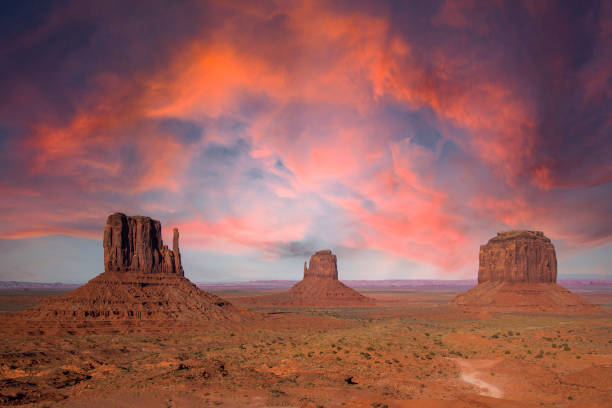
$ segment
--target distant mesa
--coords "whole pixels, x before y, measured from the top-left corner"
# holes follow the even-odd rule
[[[303,278],[329,278],[334,280],[338,280],[337,259],[336,255],[333,254],[331,250],[320,250],[310,257],[310,267],[305,260],[304,265],[304,273]]]
[[[478,278],[478,283],[493,281],[508,282],[530,282],[555,283],[557,276],[557,265],[555,249],[550,239],[544,236],[543,232],[537,231],[509,231],[498,233],[496,237],[489,240],[487,244],[480,247]]]
[[[467,292],[456,297],[453,302],[459,306],[485,308],[489,310],[544,311],[563,313],[583,312],[592,310],[596,307],[556,283],[557,279],[557,263],[555,249],[550,239],[545,236],[543,232],[519,230],[515,231],[499,232],[496,236],[480,247],[478,278],[478,285]]]
[[[241,311],[222,299],[198,288],[185,278],[180,255],[178,230],[174,229],[172,250],[162,243],[161,222],[144,216],[127,216],[121,213],[114,213],[107,218],[103,241],[104,253],[104,272],[80,287],[64,295],[47,299],[38,306],[20,313],[21,317],[33,321],[56,322],[62,323],[73,322],[83,323],[85,327],[106,326],[110,323],[141,323],[146,322],[165,323],[196,323],[205,320],[240,320],[242,315],[250,313]]]
[[[310,259],[309,266],[305,261],[304,268],[304,279],[292,287],[289,291],[290,299],[290,303],[316,306],[366,304],[373,303],[373,300],[348,287],[338,280],[338,276],[337,259],[331,250],[321,250],[312,255]]]

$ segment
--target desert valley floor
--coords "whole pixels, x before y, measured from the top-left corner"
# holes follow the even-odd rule
[[[602,305],[599,311],[583,315],[545,314],[496,314],[462,310],[449,302],[463,290],[359,290],[377,302],[363,307],[282,307],[255,300],[261,295],[275,295],[280,291],[235,290],[215,292],[238,307],[252,310],[252,317],[243,321],[164,327],[160,325],[111,327],[94,333],[85,327],[41,332],[26,322],[18,329],[11,315],[59,292],[46,290],[0,290],[0,309],[3,313],[0,343],[0,406],[122,407],[200,407],[205,406],[244,407],[612,407],[612,293],[608,287],[574,291],[592,303]]]

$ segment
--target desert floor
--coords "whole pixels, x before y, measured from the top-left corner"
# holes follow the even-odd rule
[[[0,332],[0,404],[28,406],[97,407],[198,407],[207,406],[242,407],[612,407],[612,293],[598,290],[577,293],[592,302],[603,306],[599,313],[579,316],[541,315],[466,313],[448,303],[458,293],[450,291],[362,291],[377,300],[377,306],[364,308],[286,308],[248,304],[250,297],[271,292],[238,291],[217,293],[235,304],[261,313],[265,317],[241,323],[221,323],[195,324],[189,327],[166,327],[154,324],[144,332],[125,329],[106,334],[88,334],[84,331],[35,334],[9,334],[12,314],[59,292],[40,291],[0,291],[0,310],[4,315]]]

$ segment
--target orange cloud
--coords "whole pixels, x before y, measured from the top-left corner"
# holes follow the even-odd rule
[[[179,189],[185,164],[189,162],[190,149],[150,128],[128,136],[118,135],[116,130],[136,122],[140,117],[157,118],[173,117],[196,121],[228,114],[241,117],[240,99],[243,94],[264,95],[273,101],[271,108],[250,122],[254,159],[271,158],[266,167],[273,172],[274,156],[280,156],[295,176],[288,186],[274,186],[277,196],[298,199],[309,192],[336,203],[364,228],[362,235],[365,245],[453,268],[465,260],[459,256],[464,239],[455,219],[444,207],[449,197],[433,188],[431,179],[422,172],[432,172],[434,158],[425,150],[408,142],[393,144],[379,128],[347,123],[344,118],[337,119],[337,128],[328,128],[323,135],[314,125],[299,133],[277,127],[285,106],[295,103],[354,110],[366,117],[389,96],[414,107],[429,106],[440,116],[472,131],[475,138],[464,143],[475,147],[488,162],[503,163],[504,172],[511,173],[522,156],[529,153],[528,140],[520,129],[532,127],[527,109],[506,86],[490,80],[475,82],[470,89],[451,76],[464,61],[456,61],[438,53],[434,71],[414,63],[410,45],[390,33],[387,20],[358,13],[340,14],[327,9],[320,3],[285,5],[279,11],[287,17],[286,26],[291,35],[274,51],[288,53],[297,48],[300,60],[294,61],[267,51],[268,43],[254,53],[249,42],[235,41],[243,27],[231,21],[208,38],[195,40],[179,49],[167,68],[149,77],[139,78],[128,103],[114,103],[122,99],[120,86],[111,86],[109,95],[95,95],[97,107],[77,114],[67,126],[38,126],[32,142],[41,151],[35,169],[45,169],[78,177],[83,168],[112,179],[104,188],[123,189],[121,163],[112,159],[112,149],[124,142],[133,144],[146,165],[130,191],[146,191],[154,188]],[[307,227],[286,227],[273,215],[254,220],[255,208],[247,214],[229,215],[217,222],[203,221],[184,224],[186,242],[214,245],[262,246],[264,242],[302,239]],[[345,184],[374,202],[377,210],[369,212],[349,198],[340,198],[323,189],[330,182]],[[206,138],[223,143],[228,135],[211,132]],[[439,250],[451,251],[457,258],[440,257]],[[91,153],[97,151],[111,153],[99,156]],[[256,14],[255,19],[269,17]]]
[[[82,188],[104,189],[111,191],[123,191],[127,188],[134,193],[145,191],[155,188],[165,188],[175,192],[180,186],[180,174],[190,153],[186,147],[175,140],[174,136],[147,125],[140,123],[140,114],[133,106],[122,104],[112,106],[117,96],[112,94],[108,96],[98,96],[100,105],[90,111],[78,112],[66,125],[45,123],[34,124],[31,135],[23,142],[28,149],[36,153],[28,169],[33,175],[40,174],[71,177],[80,182]],[[137,161],[144,164],[136,174],[126,179],[124,172],[126,164],[136,164],[127,162],[121,158],[121,148],[132,149],[138,156]]]
[[[174,216],[186,245],[229,251],[267,250],[272,243],[304,240],[309,234],[334,235],[329,239],[356,248],[374,248],[453,271],[473,262],[483,228],[526,226],[544,228],[572,241],[587,240],[567,227],[555,226],[546,204],[529,195],[551,193],[560,185],[553,162],[540,159],[538,101],[524,89],[522,80],[502,66],[504,49],[490,49],[486,59],[477,59],[471,49],[454,50],[454,38],[440,44],[432,39],[411,38],[385,14],[341,9],[324,2],[283,2],[266,6],[219,1],[211,6],[212,23],[173,44],[164,64],[125,75],[101,74],[93,80],[98,86],[79,100],[73,113],[56,121],[48,118],[34,123],[21,146],[30,153],[25,171],[46,188],[44,192],[0,186],[0,190],[10,195],[11,218],[18,218],[22,207],[35,213],[37,206],[28,202],[38,193],[49,201],[26,225],[11,225],[0,231],[0,235],[13,237],[60,232],[90,236],[92,229],[72,226],[68,214],[92,224],[101,222],[90,213],[104,213],[118,205]],[[437,30],[470,30],[472,13],[480,12],[477,2],[446,2],[432,22]],[[416,114],[442,134],[433,148],[420,146],[417,131],[386,123],[395,115]],[[602,99],[601,84],[606,83],[605,58],[585,69],[580,78],[586,83],[585,104]],[[204,129],[204,138],[188,143],[156,124],[168,119],[187,121]],[[485,164],[467,175],[493,171],[487,185],[475,185],[481,180],[445,181],[443,172],[457,172],[475,165],[471,161]],[[451,145],[464,153],[463,157],[442,157],[443,147]],[[475,26],[473,36],[490,36],[491,23]],[[317,231],[314,226],[338,223],[347,231]],[[219,147],[219,157],[205,156],[209,143]],[[231,150],[236,140],[243,141],[245,153]],[[175,200],[153,198],[153,193],[168,194]],[[245,186],[245,172],[255,180]],[[562,62],[551,61],[552,71]]]

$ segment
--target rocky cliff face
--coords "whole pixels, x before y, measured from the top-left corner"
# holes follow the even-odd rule
[[[127,216],[121,213],[114,213],[107,218],[103,241],[104,251],[104,260],[105,272],[130,272],[153,273],[166,273],[184,275],[179,252],[178,241],[179,236],[177,228],[174,231],[173,250],[163,244],[161,233],[161,223],[148,217],[142,216]]]
[[[311,256],[309,266],[308,268],[305,262],[304,267],[304,279],[313,277],[320,278],[330,278],[338,281],[337,259],[336,255],[332,254],[332,250],[320,250]]]
[[[487,244],[480,247],[478,279],[478,283],[489,282],[518,282],[551,283],[556,282],[557,272],[557,264],[555,250],[549,238],[545,237],[542,231],[509,231],[507,232],[499,232],[496,237],[489,240]]]

